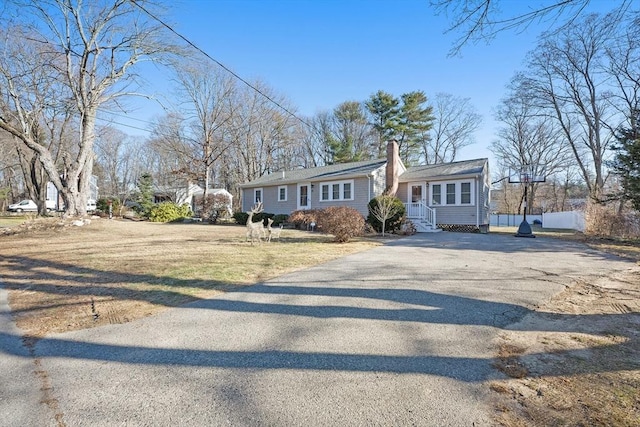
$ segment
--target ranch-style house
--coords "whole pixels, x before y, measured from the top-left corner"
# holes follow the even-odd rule
[[[243,211],[247,211],[257,202],[262,202],[265,212],[277,214],[289,214],[295,210],[322,209],[331,206],[347,206],[357,209],[364,217],[368,215],[368,201],[386,191],[396,195],[405,205],[408,217],[416,226],[418,232],[426,232],[439,230],[487,232],[489,227],[490,205],[490,180],[488,158],[406,168],[399,157],[397,143],[392,141],[387,144],[387,158],[271,173],[241,185],[241,201]]]

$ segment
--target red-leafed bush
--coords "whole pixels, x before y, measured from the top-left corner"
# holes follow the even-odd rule
[[[355,209],[348,207],[337,207],[333,206],[319,211],[319,215],[316,215],[318,223],[319,229],[335,236],[335,241],[340,242],[347,242],[354,237],[364,235],[365,222],[364,217]]]

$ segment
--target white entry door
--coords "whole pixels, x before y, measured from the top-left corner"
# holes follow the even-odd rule
[[[423,213],[423,208],[426,204],[427,192],[426,183],[409,183],[408,188],[407,218],[418,218],[422,217]]]
[[[297,193],[297,209],[300,210],[310,209],[311,203],[311,197],[310,184],[299,184]]]

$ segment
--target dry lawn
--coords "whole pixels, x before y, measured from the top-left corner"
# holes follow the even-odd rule
[[[61,226],[60,220],[40,219],[0,234],[0,280],[9,291],[9,302],[19,327],[29,336],[41,337],[51,333],[92,327],[108,323],[122,323],[153,314],[163,309],[176,306],[240,286],[251,284],[382,244],[374,239],[363,239],[345,244],[333,243],[331,236],[294,230],[284,230],[279,241],[251,245],[246,240],[245,228],[240,226],[219,226],[204,224],[166,224],[98,219],[83,227]]]

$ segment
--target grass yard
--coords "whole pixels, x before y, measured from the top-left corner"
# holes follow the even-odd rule
[[[251,245],[245,241],[245,228],[241,226],[220,226],[204,224],[165,224],[99,219],[84,227],[54,227],[60,219],[40,219],[20,227],[29,230],[0,236],[0,279],[9,291],[9,302],[18,324],[29,336],[40,337],[55,332],[86,328],[108,323],[122,323],[153,314],[165,308],[176,306],[234,288],[258,282],[342,256],[374,247],[382,243],[374,239],[362,239],[344,244],[332,243],[332,236],[295,230],[284,230],[279,241]]]
[[[7,216],[0,216],[0,228],[3,228],[8,227],[6,228],[17,226],[25,222],[25,221],[30,218],[23,215],[9,215]]]

